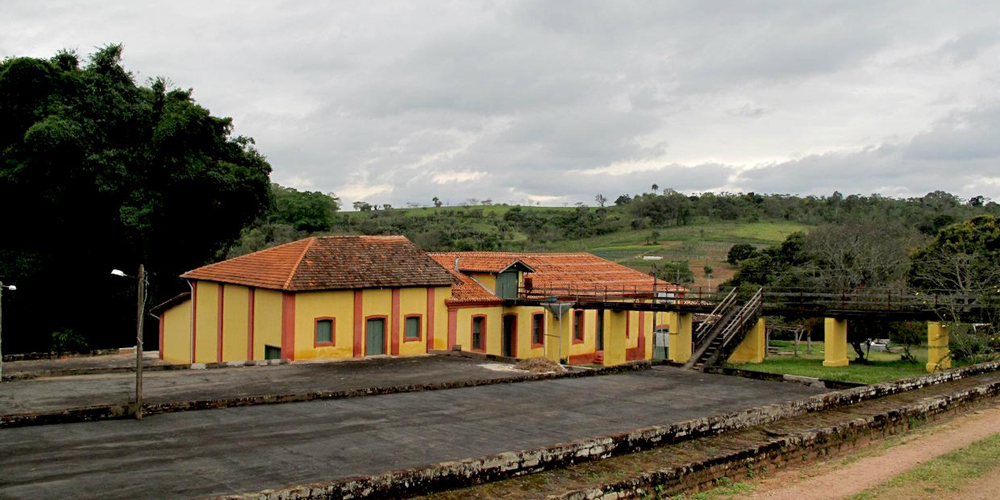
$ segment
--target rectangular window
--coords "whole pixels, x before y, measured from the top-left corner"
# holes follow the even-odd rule
[[[421,318],[418,314],[414,316],[408,316],[405,318],[404,333],[404,340],[421,340]]]
[[[281,359],[281,349],[282,348],[270,345],[265,345],[264,350],[265,360],[274,360]]]
[[[533,346],[541,346],[544,342],[544,324],[545,318],[544,313],[535,313],[532,317],[532,342]]]
[[[473,350],[485,350],[485,316],[477,316],[472,318],[472,324],[471,341]]]
[[[585,311],[580,310],[576,310],[574,313],[574,340],[578,342],[584,342],[585,331],[584,316]]]
[[[335,318],[316,318],[315,323],[315,346],[329,346],[334,344],[334,335],[335,331],[334,326]]]

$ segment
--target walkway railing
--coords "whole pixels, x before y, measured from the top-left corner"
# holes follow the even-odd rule
[[[825,293],[803,288],[766,288],[759,291],[761,306],[766,311],[776,311],[808,313],[812,311],[820,312],[829,310],[865,312],[924,313],[977,310],[983,304],[980,296],[943,291],[932,293],[895,289],[860,288],[849,292],[835,293]],[[536,302],[557,301],[584,305],[591,303],[648,304],[660,309],[691,310],[695,312],[711,312],[715,317],[738,298],[735,290],[709,292],[699,288],[689,289],[672,285],[659,287],[628,285],[547,285],[519,288],[517,300]]]
[[[709,333],[716,322],[721,320],[736,303],[737,293],[737,289],[733,288],[716,306],[707,317],[705,321],[701,322],[693,334],[694,346],[700,346],[705,339],[705,336]]]

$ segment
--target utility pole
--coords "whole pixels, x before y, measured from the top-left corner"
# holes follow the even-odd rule
[[[17,290],[16,286],[12,285],[4,285],[0,280],[0,346],[2,346],[2,291],[5,289],[12,291]],[[0,348],[0,382],[2,382],[2,367],[3,363],[2,358],[2,348]]]
[[[144,265],[140,263],[138,273],[138,302],[137,325],[136,364],[136,404],[135,415],[137,420],[141,420],[142,416],[142,380],[143,358],[143,323],[145,299],[145,274]]]

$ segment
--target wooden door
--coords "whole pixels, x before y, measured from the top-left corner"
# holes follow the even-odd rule
[[[381,318],[369,319],[366,326],[366,356],[385,354],[385,319]]]

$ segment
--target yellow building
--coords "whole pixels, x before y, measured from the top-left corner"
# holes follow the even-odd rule
[[[526,289],[604,287],[609,290],[650,289],[652,277],[586,253],[565,254],[474,252],[426,254],[402,236],[332,236],[309,238],[195,269],[182,275],[192,290],[155,308],[160,317],[160,358],[173,363],[204,363],[270,359],[355,358],[378,355],[407,356],[454,349],[518,358],[545,357],[562,362],[613,365],[652,357],[653,312],[582,309],[518,305],[518,294]],[[668,324],[672,315],[661,313],[657,323]]]

